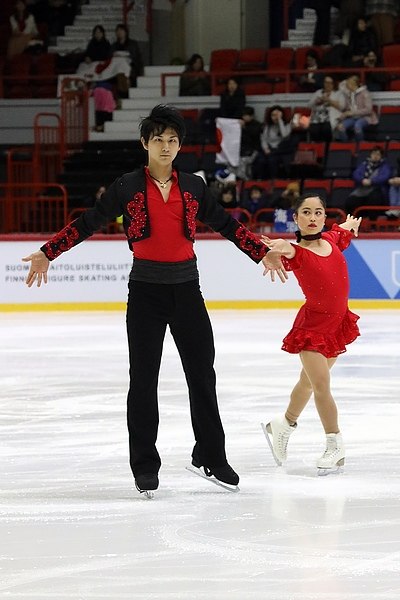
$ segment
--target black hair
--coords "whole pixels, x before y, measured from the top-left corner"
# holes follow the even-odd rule
[[[127,38],[128,36],[129,38],[129,32],[128,28],[125,24],[121,23],[120,23],[116,25],[115,30],[116,32],[119,29],[123,30],[125,33]]]
[[[246,106],[243,108],[242,115],[254,116],[255,112],[254,108],[251,106]]]
[[[190,70],[198,59],[200,59],[202,63],[202,67],[204,70],[204,62],[203,58],[200,54],[196,53],[195,53],[191,55],[186,64],[188,69]]]
[[[361,78],[359,74],[354,72],[347,75],[346,79],[349,79],[353,78],[357,80],[359,86],[361,82]]]
[[[384,148],[379,145],[374,145],[370,150],[370,155],[372,152],[379,151],[382,157],[385,155]]]
[[[297,199],[293,202],[292,207],[293,210],[295,214],[297,214],[299,209],[300,209],[304,202],[309,198],[315,198],[315,197],[319,199],[324,209],[326,209],[327,203],[326,205],[326,200],[320,196],[316,194],[304,193],[306,194],[303,194]]]
[[[239,87],[241,84],[241,82],[239,78],[235,76],[229,76],[226,81],[226,87],[229,81],[234,81]]]
[[[306,52],[306,57],[312,57],[317,63],[318,66],[320,62],[320,56],[315,50],[311,49]]]
[[[144,139],[145,143],[148,143],[149,139],[157,135],[161,135],[168,127],[174,130],[181,145],[186,132],[186,129],[184,119],[179,111],[172,106],[164,104],[159,104],[153,108],[149,116],[141,120],[140,125],[140,137]]]
[[[275,105],[270,106],[272,107],[266,109],[265,114],[265,118],[264,123],[268,125],[272,125],[272,120],[271,116],[272,114],[275,110],[279,110],[282,114],[282,119],[284,123],[288,123],[287,116],[287,115],[283,107],[280,105],[275,104]]]
[[[235,198],[236,196],[236,189],[235,185],[230,184],[226,184],[221,190],[221,195],[227,193],[231,193]]]
[[[104,27],[100,24],[98,24],[94,26],[92,30],[92,36],[93,38],[97,30],[101,31],[102,34],[105,39],[106,35]]]

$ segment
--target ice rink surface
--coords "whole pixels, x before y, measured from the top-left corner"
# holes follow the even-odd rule
[[[225,428],[229,461],[241,476],[240,493],[230,493],[186,471],[193,442],[184,375],[170,335],[166,337],[160,381],[160,428],[158,446],[163,460],[159,489],[154,500],[147,500],[135,490],[129,467],[125,411],[128,365],[123,312],[58,313],[1,313],[0,384],[1,467],[0,598],[26,600],[254,600],[399,600],[400,594],[400,311],[358,311],[362,336],[340,357],[332,372],[332,389],[339,408],[341,429],[348,449],[344,474],[318,478],[314,464],[324,448],[324,435],[311,400],[289,444],[289,456],[286,468],[276,467],[258,423],[282,412],[299,371],[299,358],[280,351],[281,340],[291,326],[295,310],[211,311],[216,343],[219,402]]]

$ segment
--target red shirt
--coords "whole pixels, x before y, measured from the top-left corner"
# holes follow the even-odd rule
[[[176,171],[172,172],[172,183],[167,201],[165,202],[160,190],[155,182],[150,176],[146,166],[146,185],[150,231],[150,237],[133,244],[133,253],[135,258],[163,262],[180,262],[195,258],[193,243],[184,236],[184,210],[182,197],[178,182]]]

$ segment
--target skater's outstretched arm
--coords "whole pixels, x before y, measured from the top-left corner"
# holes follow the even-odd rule
[[[267,255],[268,257],[272,251],[277,254],[281,256],[285,256],[287,258],[292,258],[295,256],[296,252],[295,246],[288,241],[280,238],[278,239],[272,239],[267,236],[261,236],[261,240],[270,250]]]

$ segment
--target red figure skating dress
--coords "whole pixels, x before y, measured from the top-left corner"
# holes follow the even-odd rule
[[[332,253],[328,256],[320,256],[306,248],[296,245],[296,255],[290,259],[282,257],[282,261],[285,268],[293,271],[306,298],[306,302],[300,309],[296,317],[291,330],[284,339],[282,349],[290,353],[298,353],[305,350],[318,352],[328,358],[333,358],[346,351],[346,345],[354,341],[360,334],[357,324],[359,317],[348,309],[349,281],[346,260],[341,252],[349,246],[353,234],[334,224],[331,231],[322,233],[322,239],[328,241],[332,247]]]

